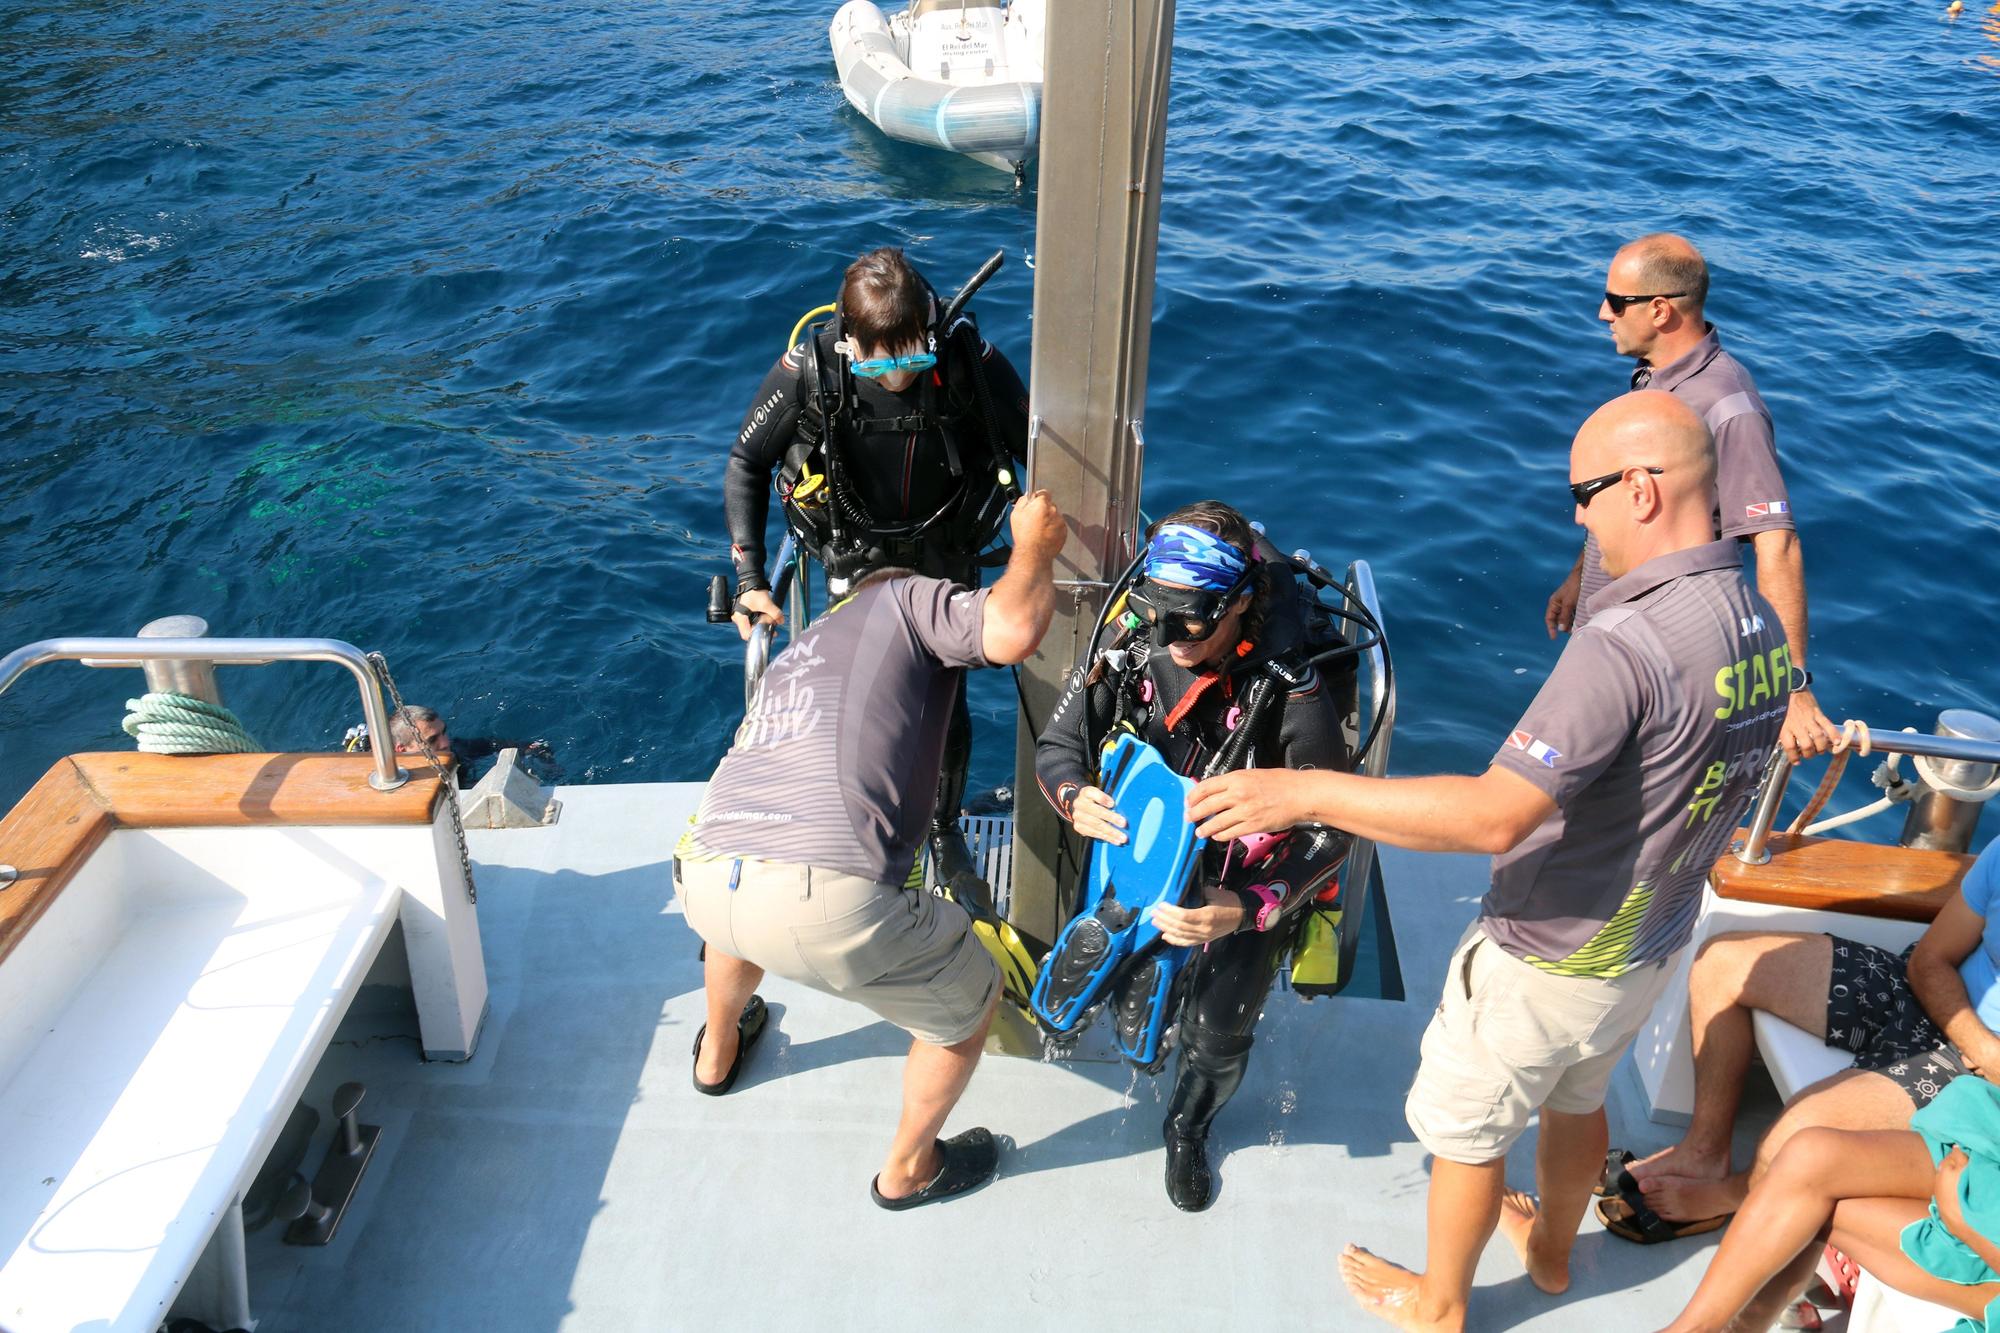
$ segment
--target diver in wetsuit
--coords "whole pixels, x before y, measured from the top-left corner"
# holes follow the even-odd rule
[[[1037,743],[1036,770],[1043,793],[1080,834],[1118,844],[1127,833],[1095,779],[1097,757],[1106,741],[1127,727],[1157,749],[1175,771],[1199,776],[1250,715],[1243,705],[1259,675],[1268,675],[1282,691],[1261,707],[1240,766],[1347,770],[1353,761],[1344,721],[1356,658],[1350,655],[1324,673],[1310,666],[1304,597],[1287,562],[1232,508],[1210,500],[1179,509],[1149,529],[1144,581],[1127,598],[1143,624],[1078,671]],[[1243,847],[1214,843],[1203,852],[1197,905],[1154,911],[1168,944],[1200,946],[1182,975],[1179,1003],[1181,1063],[1164,1126],[1167,1196],[1183,1211],[1205,1210],[1213,1196],[1204,1143],[1212,1121],[1242,1081],[1265,996],[1322,891],[1329,891],[1352,843],[1346,833],[1301,827],[1250,871],[1242,869]]]
[[[453,736],[447,722],[435,709],[420,705],[405,705],[392,716],[390,729],[394,752],[399,755],[421,755],[427,744],[434,753],[456,759],[455,782],[462,789],[476,784],[471,767],[477,762],[495,756],[504,749],[513,748],[521,754],[522,768],[539,781],[556,782],[563,776],[562,766],[556,762],[553,749],[545,740],[519,740],[499,738]],[[349,730],[346,748],[352,751],[370,748],[365,724]]]
[[[871,570],[897,565],[972,587],[980,586],[980,554],[999,532],[1022,470],[1027,434],[1027,391],[1007,358],[981,339],[969,313],[947,319],[935,292],[898,249],[885,247],[860,256],[845,272],[835,317],[785,353],[767,374],[744,420],[725,469],[724,498],[738,588],[733,620],[747,639],[753,620],[780,625],[784,619],[767,583],[765,535],[773,481],[787,521],[803,546],[825,568],[829,600],[838,599]],[[947,741],[932,847],[939,878],[948,886],[973,870],[956,827],[972,745],[970,719],[961,691]]]

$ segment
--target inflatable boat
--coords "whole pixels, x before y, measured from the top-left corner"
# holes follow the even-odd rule
[[[842,91],[850,104],[889,137],[959,152],[1019,176],[1037,147],[1043,73],[1044,0],[1015,0],[1003,7],[1001,0],[920,0],[890,18],[871,0],[847,0],[835,14],[829,34]]]

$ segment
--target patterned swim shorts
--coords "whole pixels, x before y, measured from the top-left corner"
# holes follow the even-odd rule
[[[1967,1072],[1955,1049],[1928,1016],[1907,981],[1907,962],[1913,945],[1899,956],[1879,947],[1830,935],[1833,950],[1828,999],[1826,1046],[1854,1053],[1856,1068],[1881,1073],[1897,1083],[1921,1110],[1954,1078]]]

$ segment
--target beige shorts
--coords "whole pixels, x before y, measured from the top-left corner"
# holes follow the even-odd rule
[[[1546,972],[1517,958],[1489,939],[1475,924],[1451,956],[1442,999],[1422,1039],[1420,1068],[1406,1102],[1406,1118],[1418,1141],[1437,1157],[1474,1166],[1503,1157],[1538,1109],[1581,1115],[1601,1108],[1615,1066],[1649,1016],[1673,972],[1674,959],[1649,964],[1612,979],[1569,977]]]
[[[998,967],[972,932],[965,909],[927,892],[878,883],[858,876],[793,864],[727,860],[675,862],[676,889],[689,925],[711,946],[800,984],[859,1003],[922,1041],[953,1045],[977,1033],[1001,985]]]

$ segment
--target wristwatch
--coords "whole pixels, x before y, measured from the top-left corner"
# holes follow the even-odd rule
[[[1789,690],[1793,693],[1804,691],[1809,691],[1813,681],[1813,674],[1810,670],[1795,665],[1791,669],[1792,674],[1789,684]]]
[[[1252,929],[1258,932],[1265,932],[1269,930],[1282,905],[1285,886],[1281,883],[1273,884],[1259,884],[1248,886],[1246,892],[1256,898],[1259,904],[1254,910]],[[1246,901],[1246,910],[1250,910],[1250,904]]]

